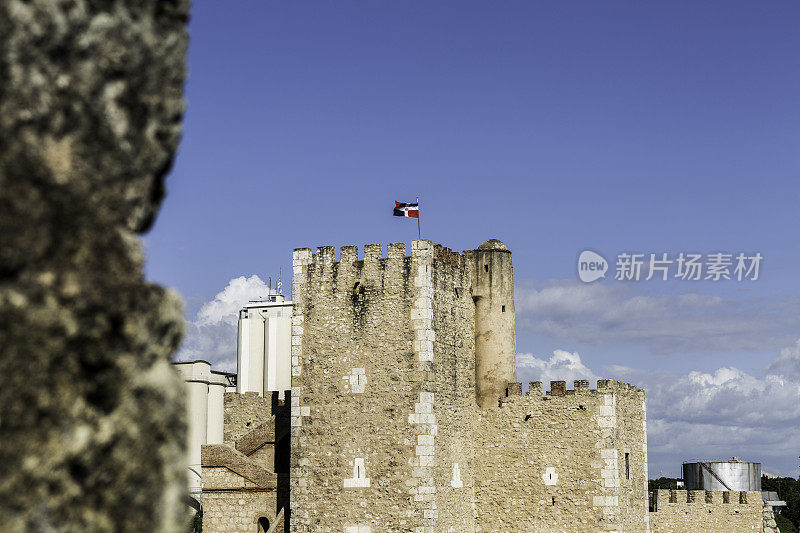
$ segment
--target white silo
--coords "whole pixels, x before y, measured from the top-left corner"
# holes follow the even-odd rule
[[[291,321],[293,306],[291,301],[285,301],[284,296],[280,294],[272,294],[264,301],[251,302],[240,311],[238,325],[237,372],[237,392],[241,394],[247,392],[256,392],[260,395],[273,391],[285,391],[291,389]]]

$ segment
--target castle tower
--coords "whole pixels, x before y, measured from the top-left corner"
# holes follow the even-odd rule
[[[516,381],[515,311],[514,304],[512,259],[510,250],[498,239],[489,239],[472,252],[473,266],[473,297],[475,304],[475,319],[476,395],[478,403],[482,408],[497,404],[498,398],[504,396],[507,383]]]

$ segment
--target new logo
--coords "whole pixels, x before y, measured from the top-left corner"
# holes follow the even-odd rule
[[[589,283],[601,278],[605,278],[605,274],[608,269],[608,262],[600,255],[592,251],[586,250],[580,253],[578,261],[578,276],[582,282]]]

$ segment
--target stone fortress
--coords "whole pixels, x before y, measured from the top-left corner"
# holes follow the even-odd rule
[[[403,243],[389,244],[386,258],[380,245],[366,245],[361,259],[357,246],[342,246],[338,260],[333,246],[293,251],[293,303],[289,336],[290,391],[269,393],[266,364],[261,366],[260,389],[225,393],[223,443],[202,446],[203,531],[208,532],[341,532],[345,533],[550,532],[765,532],[761,494],[755,491],[661,491],[648,495],[645,391],[623,382],[601,379],[593,390],[588,381],[576,380],[571,389],[562,381],[530,383],[526,395],[516,377],[515,318],[511,253],[503,243],[493,239],[461,254],[426,240],[413,240],[410,257]],[[262,327],[263,344],[277,336]],[[239,384],[253,381],[249,376],[238,375]]]

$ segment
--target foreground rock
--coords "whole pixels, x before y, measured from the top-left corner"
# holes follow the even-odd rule
[[[143,280],[143,258],[137,234],[151,226],[163,194],[163,182],[179,141],[185,71],[187,1],[132,0],[102,3],[79,0],[4,1],[0,5],[0,373],[0,532],[177,531],[185,524],[182,387],[167,362],[181,339],[183,318],[178,297]]]

